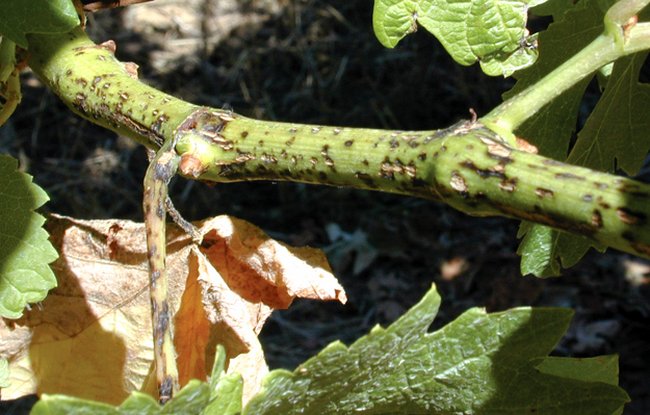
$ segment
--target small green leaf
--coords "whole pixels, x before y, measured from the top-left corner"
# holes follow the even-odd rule
[[[212,391],[211,401],[200,414],[204,415],[237,415],[241,413],[242,409],[243,380],[240,374],[233,373],[221,377],[216,386]]]
[[[32,177],[17,170],[17,160],[5,155],[0,155],[0,316],[7,318],[19,318],[27,304],[43,300],[49,290],[56,286],[56,279],[48,264],[57,258],[57,254],[48,239],[48,233],[42,228],[45,218],[33,211],[48,200],[47,194],[39,187],[32,183]]]
[[[521,222],[518,237],[523,237],[517,252],[522,258],[520,267],[522,275],[527,275],[531,274],[541,278],[560,276],[561,267],[568,268],[574,266],[592,246],[603,252],[605,248],[582,236],[564,233],[542,225],[537,225],[527,222]]]
[[[649,54],[645,52],[621,59],[615,63],[603,94],[578,136],[576,143],[567,160],[570,163],[610,172],[619,167],[632,176],[639,171],[650,148],[648,133],[650,129],[650,118],[647,111],[639,111],[650,107],[650,84],[639,83],[639,73]]]
[[[534,37],[529,36],[526,30],[527,12],[530,4],[541,4],[543,0],[472,0],[464,1],[442,0],[375,0],[373,14],[373,28],[378,39],[385,47],[394,48],[402,38],[416,30],[418,23],[438,39],[455,61],[463,65],[470,65],[479,60],[484,73],[494,76],[499,75],[507,76],[534,63],[537,57]]]
[[[540,57],[535,65],[515,74],[518,81],[513,89],[504,94],[504,99],[511,97],[535,83],[585,46],[602,33],[604,13],[614,0],[587,1],[583,0],[574,5],[572,0],[552,0],[535,8],[534,12],[540,15],[552,15],[555,22],[539,35]],[[586,88],[593,76],[589,76],[579,82],[528,120],[516,131],[517,135],[534,144],[542,155],[559,160],[566,160],[570,141],[572,139],[583,95]],[[522,256],[521,268],[522,274],[531,274],[541,277],[558,276],[562,267],[568,267],[577,263],[593,244],[584,237],[558,232],[542,225],[522,225],[518,235],[523,238],[517,252]],[[596,246],[600,251],[604,248]]]
[[[339,342],[332,343],[316,356],[298,367],[293,373],[283,370],[271,372],[264,381],[262,391],[245,407],[244,414],[261,414],[412,413],[447,414],[452,413],[495,414],[547,413],[560,414],[610,414],[620,408],[629,398],[618,386],[603,383],[589,373],[590,367],[581,367],[586,370],[579,376],[562,376],[542,372],[536,368],[566,330],[571,316],[571,310],[543,308],[523,308],[489,314],[478,308],[470,309],[453,322],[436,332],[426,333],[441,300],[433,287],[424,299],[388,328],[375,327],[369,334],[348,347]]]
[[[77,398],[60,395],[53,395],[43,394],[38,402],[32,408],[30,415],[67,415],[71,414],[78,415],[117,415],[121,413],[113,406],[103,403],[85,400]]]
[[[0,388],[3,388],[9,386],[9,367],[8,362],[5,358],[0,358]]]
[[[150,395],[136,391],[131,393],[127,399],[119,406],[118,413],[122,415],[155,415],[160,413],[161,408],[157,401]]]
[[[243,380],[240,374],[234,373],[225,376],[226,353],[225,349],[222,345],[218,345],[215,356],[215,361],[209,382],[210,394],[210,402],[201,413],[201,415],[237,415],[241,413],[242,408]]]
[[[568,9],[564,2],[553,2],[558,5],[553,10],[545,10],[545,14],[553,12],[554,22],[544,31],[539,34],[539,49],[540,57],[536,64],[513,75],[518,80],[514,87],[504,94],[504,99],[508,99],[535,83],[583,48],[603,32],[604,12],[595,1],[583,1]],[[580,105],[584,91],[592,78],[589,77],[578,83],[525,122],[516,132],[518,136],[522,137],[536,146],[542,155],[559,160],[566,160],[570,140],[575,129]]]
[[[52,395],[44,394],[32,409],[29,415],[67,415],[71,414],[78,415],[173,415],[181,414],[186,415],[199,415],[208,403],[210,392],[208,383],[192,380],[184,387],[165,405],[161,407],[151,396],[138,392],[134,392],[118,407],[103,403],[60,395]]]
[[[239,374],[223,375],[226,359],[225,348],[218,346],[212,378],[209,383],[193,380],[189,381],[166,405],[160,406],[152,396],[139,392],[132,392],[126,400],[118,407],[99,402],[61,395],[50,395],[44,394],[31,411],[31,415],[66,415],[70,414],[128,415],[237,415],[241,413],[242,403],[243,382]],[[2,373],[2,366],[0,361],[0,376]]]
[[[174,397],[174,398],[165,404],[160,412],[161,415],[168,415],[185,414],[189,415],[196,414],[201,414],[202,411],[208,404],[210,396],[210,389],[208,384],[195,379],[189,381],[186,386],[181,389]]]
[[[540,372],[560,377],[570,378],[587,382],[601,382],[612,385],[618,385],[618,355],[606,355],[590,358],[545,357],[536,367]]]
[[[46,34],[51,33],[64,33],[78,26],[80,22],[72,1],[68,0],[2,0],[2,13],[0,13],[0,35],[5,36],[24,48],[28,47],[26,35],[32,33]]]

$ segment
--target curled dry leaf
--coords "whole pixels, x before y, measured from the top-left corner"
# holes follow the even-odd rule
[[[8,359],[10,371],[9,386],[1,391],[3,399],[11,399],[33,393],[61,393],[117,404],[133,390],[155,391],[154,383],[151,377],[152,345],[144,228],[142,224],[117,220],[83,221],[53,215],[48,221],[49,231],[61,257],[53,266],[59,284],[41,304],[26,313],[19,321],[0,320],[0,358]],[[244,400],[253,395],[267,369],[257,335],[273,309],[288,307],[294,297],[346,301],[345,293],[330,272],[326,259],[320,251],[308,248],[291,248],[271,239],[255,226],[227,216],[221,216],[198,224],[205,241],[200,248],[192,244],[189,237],[172,225],[168,229],[168,257],[170,304],[177,312],[173,321],[181,384],[193,378],[206,379],[213,362],[216,344],[224,344],[228,352],[228,372],[240,372],[245,380]]]

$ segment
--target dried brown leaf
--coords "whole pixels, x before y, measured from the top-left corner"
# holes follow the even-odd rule
[[[3,399],[11,399],[32,393],[61,393],[117,404],[133,390],[155,391],[151,375],[152,347],[144,226],[128,221],[81,221],[53,215],[48,222],[53,241],[61,257],[53,266],[59,285],[43,303],[29,311],[18,321],[0,321],[0,356],[10,362],[10,386],[3,390]],[[221,216],[198,225],[205,236],[204,246],[198,249],[189,238],[174,226],[168,228],[168,256],[170,304],[175,310],[174,326],[181,385],[193,378],[205,379],[213,362],[216,344],[223,344],[229,353],[228,372],[241,372],[245,380],[245,397],[253,395],[267,369],[257,336],[273,309],[288,307],[295,296],[346,302],[345,293],[331,274],[321,251],[305,248],[290,248],[271,239],[255,226],[234,218]]]

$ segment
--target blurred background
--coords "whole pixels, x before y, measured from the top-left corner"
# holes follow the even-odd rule
[[[572,307],[576,312],[571,328],[556,349],[556,355],[585,356],[620,353],[621,384],[633,398],[625,414],[650,414],[650,290],[650,262],[619,253],[591,254],[560,278],[544,280],[520,276],[515,221],[499,218],[471,218],[435,202],[364,191],[289,183],[248,182],[208,186],[198,182],[175,179],[170,192],[178,210],[190,221],[227,213],[259,225],[273,237],[293,245],[308,245],[324,249],[350,300],[347,305],[297,300],[289,310],[274,313],[261,334],[270,367],[291,369],[337,338],[349,344],[376,324],[389,324],[419,300],[434,281],[444,300],[432,329],[439,328],[470,307],[480,306],[492,311],[523,305]],[[501,101],[501,94],[512,86],[512,80],[485,77],[477,66],[461,68],[450,59],[437,41],[423,30],[405,38],[393,51],[382,47],[372,34],[372,1],[337,0],[157,0],[150,3],[96,13],[89,18],[88,31],[97,43],[112,39],[117,43],[117,58],[139,64],[141,80],[193,103],[231,109],[238,113],[261,119],[332,125],[418,130],[444,127],[469,116],[470,107],[482,116]],[[23,78],[23,100],[17,112],[0,131],[0,151],[12,154],[52,198],[43,210],[83,218],[123,218],[141,221],[142,180],[147,164],[144,148],[75,116],[28,71]],[[25,403],[4,403],[0,407],[0,413],[25,413]],[[585,114],[598,98],[598,88],[593,86],[585,99]]]

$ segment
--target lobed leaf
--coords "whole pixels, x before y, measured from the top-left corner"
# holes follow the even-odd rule
[[[481,309],[470,309],[453,322],[435,333],[426,332],[440,304],[440,298],[433,287],[419,303],[388,328],[375,327],[371,332],[348,347],[339,342],[333,343],[292,372],[284,370],[271,372],[264,381],[261,392],[246,405],[244,414],[364,413],[383,414],[410,413],[445,414],[453,413],[490,414],[550,413],[555,414],[609,414],[621,408],[629,398],[618,386],[602,382],[602,373],[587,365],[580,366],[570,359],[545,363],[544,359],[567,328],[571,315],[571,310],[544,308],[520,308],[498,313],[487,314]],[[580,375],[566,373],[579,367],[582,371]]]
[[[464,1],[442,0],[375,0],[373,14],[373,28],[378,39],[385,47],[394,48],[402,38],[416,30],[418,23],[436,37],[442,44],[455,61],[463,65],[470,65],[478,60],[484,72],[493,76],[500,75],[507,76],[534,63],[537,58],[536,37],[529,35],[526,29],[528,7],[542,1],[520,0],[470,0]]]
[[[9,356],[11,386],[3,390],[3,399],[14,399],[27,394],[63,394],[98,400],[115,405],[127,398],[132,391],[154,392],[156,386],[149,381],[153,355],[144,226],[130,221],[114,220],[82,221],[51,215],[47,226],[62,258],[53,264],[60,286],[50,294],[41,307],[32,309],[17,323],[12,325],[0,319],[0,356]],[[345,293],[331,273],[324,254],[316,249],[289,247],[273,240],[256,227],[235,218],[220,216],[196,225],[205,234],[202,249],[197,248],[184,232],[172,225],[168,231],[169,307],[174,310],[174,332],[181,386],[193,379],[205,380],[208,376],[215,344],[222,344],[229,350],[228,373],[238,372],[247,380],[243,392],[244,396],[252,396],[268,370],[257,335],[274,308],[289,306],[295,297],[345,301]],[[238,378],[226,378],[222,387],[236,394]]]
[[[539,48],[540,58],[535,65],[515,74],[517,84],[503,96],[505,100],[535,83],[584,47],[603,32],[603,16],[614,0],[592,1],[583,0],[576,4],[566,0],[552,0],[534,8],[533,13],[553,16],[554,22],[543,32],[539,33]],[[570,141],[573,136],[584,91],[594,76],[589,76],[579,82],[524,123],[516,132],[518,136],[523,137],[539,149],[540,154],[559,160],[566,160]],[[521,271],[523,275],[532,274],[540,277],[557,276],[562,266],[567,267],[574,265],[592,246],[592,242],[583,237],[560,232],[542,225],[522,224],[519,231],[519,237],[523,238],[517,252],[522,256]]]
[[[34,211],[48,200],[47,194],[39,187],[32,182],[32,177],[17,170],[17,161],[9,156],[0,154],[0,316],[14,319],[20,317],[28,304],[43,300],[50,289],[56,286],[56,279],[48,264],[57,258],[57,253],[48,240],[48,233],[42,228],[45,218]]]
[[[650,84],[639,82],[639,74],[649,53],[644,52],[618,60],[614,65],[603,94],[578,136],[577,140],[567,160],[570,163],[610,172],[620,168],[630,175],[638,173],[650,148],[648,133],[650,129],[650,118],[646,109],[650,107]]]
[[[3,0],[2,11],[0,15],[0,34],[10,39],[23,48],[28,48],[26,35],[32,33],[46,34],[51,33],[63,33],[69,31],[80,24],[79,18],[71,0]]]
[[[571,310],[555,308],[521,308],[490,314],[478,308],[470,309],[453,322],[434,333],[426,332],[440,306],[440,298],[434,286],[419,303],[386,329],[378,327],[348,347],[339,342],[332,343],[316,356],[301,365],[293,372],[278,370],[271,372],[264,381],[262,391],[241,411],[241,379],[234,374],[224,375],[225,350],[218,346],[210,382],[192,381],[162,409],[149,397],[136,392],[118,407],[62,396],[45,395],[32,411],[33,415],[84,414],[169,414],[173,413],[210,415],[315,414],[365,413],[382,414],[415,413],[438,414],[460,413],[475,414],[519,414],[523,413],[591,415],[619,413],[628,397],[618,386],[618,363],[615,355],[586,359],[547,357],[569,324]]]

